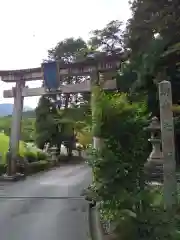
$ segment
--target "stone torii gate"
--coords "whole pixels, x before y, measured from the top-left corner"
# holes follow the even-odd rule
[[[116,80],[111,79],[116,70],[120,68],[121,61],[125,60],[125,56],[119,55],[115,54],[117,55],[101,56],[94,58],[86,58],[85,60],[73,63],[68,64],[62,63],[56,61],[43,63],[40,68],[24,69],[16,70],[0,71],[1,80],[5,82],[16,83],[15,87],[11,90],[4,90],[4,98],[14,98],[14,104],[12,122],[10,140],[9,147],[10,159],[8,169],[8,175],[12,176],[16,174],[16,160],[18,155],[19,149],[19,143],[21,132],[21,124],[23,105],[24,97],[47,95],[50,93],[52,94],[63,93],[78,93],[91,92],[92,85],[98,85],[100,77],[103,75],[104,82],[102,87],[106,90],[116,90]],[[89,76],[91,80],[84,80],[83,82],[76,84],[61,85],[61,80],[68,76]],[[29,88],[25,86],[26,81],[33,81],[36,80],[44,80],[44,87],[36,88]],[[96,139],[97,138],[93,137],[94,147],[96,147]],[[93,114],[93,108],[92,110],[92,116]]]

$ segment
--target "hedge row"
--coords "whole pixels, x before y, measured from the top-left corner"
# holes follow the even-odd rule
[[[45,160],[41,160],[41,161],[29,163],[27,166],[26,174],[29,175],[35,173],[41,172],[42,171],[47,170],[52,166],[49,161]],[[4,174],[5,172],[6,174],[6,165],[2,164],[0,164],[0,175]]]
[[[45,160],[41,160],[41,161],[30,163],[29,163],[27,168],[27,172],[28,176],[30,174],[37,173],[42,171],[47,170],[51,167],[50,162],[49,162]]]
[[[43,160],[47,160],[48,159],[48,155],[47,154],[43,152],[39,152],[35,153],[36,152],[29,152],[31,151],[27,152],[24,154],[24,156],[29,163],[35,162]]]
[[[54,166],[55,166],[53,162],[52,161],[44,160],[45,159],[38,161],[34,159],[33,161],[29,161],[29,163],[27,165],[26,174],[29,175],[43,171],[47,170]],[[67,156],[63,156],[63,155],[59,157],[57,165],[60,163],[77,163],[84,160],[83,159],[83,158],[75,156],[74,156],[70,158]],[[6,165],[4,164],[0,164],[0,175],[6,173]]]

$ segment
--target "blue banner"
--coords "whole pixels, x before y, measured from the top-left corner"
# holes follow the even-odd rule
[[[59,88],[60,84],[60,80],[58,72],[57,63],[55,62],[49,62],[47,63],[43,63],[42,65],[44,77],[44,87],[49,90],[57,90]]]

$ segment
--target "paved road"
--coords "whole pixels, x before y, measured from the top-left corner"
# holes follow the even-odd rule
[[[89,168],[85,165],[78,165],[74,166],[67,166],[56,169],[49,172],[37,175],[32,177],[28,177],[25,181],[21,182],[4,184],[0,183],[0,239],[5,240],[88,240],[88,231],[87,212],[88,206],[85,200],[81,199],[58,199],[55,197],[76,197],[80,196],[81,190],[85,187],[87,187],[91,180],[91,176]],[[20,199],[15,199],[11,197],[17,197]],[[5,195],[7,199],[2,199]],[[54,199],[50,199],[50,197],[54,197]]]

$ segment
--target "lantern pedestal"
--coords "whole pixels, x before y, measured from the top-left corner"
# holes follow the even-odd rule
[[[161,144],[160,129],[160,125],[158,119],[159,118],[153,117],[151,122],[149,126],[145,129],[151,132],[151,138],[147,140],[152,144],[152,151],[149,156],[145,165],[145,172],[148,178],[148,180],[161,181],[163,180],[163,155],[161,149]]]

